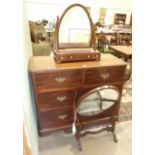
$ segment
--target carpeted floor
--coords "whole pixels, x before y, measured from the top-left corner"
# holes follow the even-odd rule
[[[132,119],[132,82],[133,81],[130,80],[126,81],[123,88],[121,101],[120,105],[119,114],[119,120],[120,122],[130,120]]]

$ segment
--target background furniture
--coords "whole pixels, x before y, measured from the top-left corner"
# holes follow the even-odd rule
[[[123,58],[126,62],[130,59],[132,58],[132,46],[109,46],[110,49],[114,50],[115,55],[118,57]]]
[[[98,34],[97,37],[97,49],[103,52],[104,52],[104,49],[107,48],[105,47],[109,45],[109,41],[106,36],[103,32],[102,32]]]
[[[125,25],[126,18],[126,14],[115,14],[114,19],[114,24],[120,24]]]
[[[78,92],[78,97],[84,94],[90,90],[97,87],[105,85],[112,85],[116,86],[119,90],[121,92],[124,82],[124,75],[126,67],[126,63],[123,61],[109,54],[102,54],[101,61],[93,61],[77,62],[58,64],[55,62],[51,56],[46,56],[34,57],[30,58],[29,69],[31,75],[35,98],[38,122],[38,131],[40,136],[42,136],[51,133],[52,131],[70,129],[74,120],[74,104],[75,92]],[[88,125],[101,124],[106,123],[109,116],[108,112],[107,114],[102,114],[88,118],[84,118],[84,125]],[[117,121],[117,117],[118,110],[115,117],[115,121]]]
[[[132,46],[109,46],[109,48],[113,50],[113,54],[118,57],[122,59],[128,63],[126,71],[126,78],[127,80],[132,78]]]
[[[52,36],[48,34],[50,33],[49,32],[47,33],[44,28],[45,24],[45,21],[42,20],[42,21],[35,22],[29,21],[30,31],[32,44],[33,54],[35,56],[37,56],[50,55],[52,48],[51,44],[53,42],[51,41],[49,36]],[[50,43],[49,41],[50,39]]]

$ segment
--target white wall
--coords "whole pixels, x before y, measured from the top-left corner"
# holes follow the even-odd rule
[[[66,7],[71,4],[76,3],[80,3],[86,6],[90,6],[91,8],[91,13],[90,11],[93,21],[95,22],[98,20],[99,16],[99,9],[101,8],[105,8],[107,9],[105,23],[108,24],[113,24],[113,20],[115,12],[116,13],[126,13],[127,15],[126,24],[129,24],[131,12],[132,12],[131,5],[131,0],[89,0],[84,0],[86,1],[80,0],[55,0],[57,1],[51,0],[27,0],[28,14],[28,18],[31,20],[40,20],[44,18],[48,20],[52,21],[57,18],[56,17],[56,16],[60,16]]]
[[[25,124],[28,130],[28,139],[30,143],[30,146],[32,150],[32,154],[34,155],[38,155],[38,138],[36,124],[35,116],[35,112],[33,107],[34,105],[34,101],[32,96],[31,98],[31,90],[29,77],[28,70],[29,59],[32,55],[32,45],[31,45],[29,29],[27,15],[26,9],[26,5],[24,5],[24,16],[23,20],[24,24],[24,30],[23,35],[24,47],[23,53],[24,51],[23,57],[24,55],[23,59],[24,65],[23,63],[23,68],[24,80],[23,78],[24,86],[24,103],[23,107],[24,117]]]

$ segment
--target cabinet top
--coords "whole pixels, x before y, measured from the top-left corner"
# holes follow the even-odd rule
[[[29,70],[30,72],[45,71],[59,69],[68,69],[83,68],[96,67],[111,66],[126,65],[126,62],[125,62],[118,58],[110,54],[101,54],[101,60],[99,61],[90,61],[74,62],[70,62],[58,64],[55,61],[53,57],[53,55],[49,56],[32,56],[30,59],[29,66]]]

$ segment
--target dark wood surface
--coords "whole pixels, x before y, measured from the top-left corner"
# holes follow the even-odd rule
[[[76,62],[60,64],[56,64],[54,60],[50,56],[44,57],[45,56],[39,57],[32,57],[30,61],[30,65],[29,70],[32,77],[32,81],[33,85],[36,104],[37,115],[38,121],[38,131],[40,136],[42,136],[52,132],[56,130],[64,130],[71,127],[73,120],[73,102],[76,91],[79,97],[86,92],[90,90],[99,86],[108,85],[114,85],[118,87],[121,92],[124,81],[124,76],[126,65],[126,63],[111,55],[102,55],[102,60],[98,62],[96,61],[86,62],[88,61],[82,62]],[[85,124],[90,124],[93,122],[104,122],[110,113],[110,110],[108,113],[97,116],[93,116],[92,119],[88,118],[81,118],[85,120]],[[110,63],[109,60],[114,60]]]
[[[132,46],[124,45],[122,46],[109,46],[110,49],[114,50],[114,52],[118,57],[122,57],[126,60],[124,61],[129,61],[127,60],[132,58]]]

